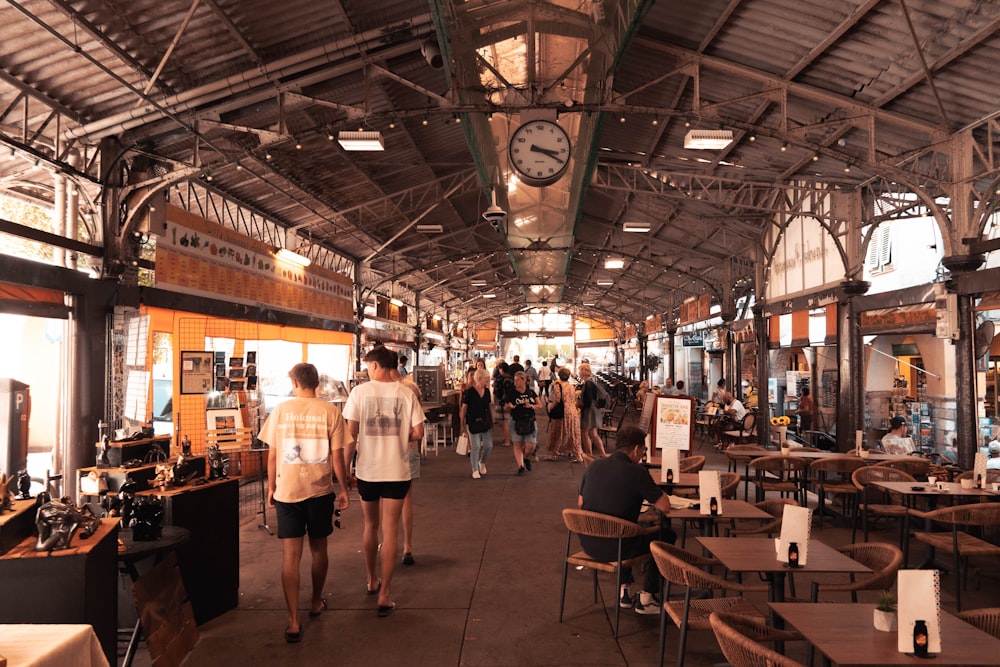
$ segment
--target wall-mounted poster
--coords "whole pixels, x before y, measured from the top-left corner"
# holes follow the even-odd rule
[[[211,392],[214,386],[214,356],[212,351],[180,351],[180,394],[196,394]]]
[[[256,351],[248,351],[246,354],[246,361],[247,365],[254,365],[257,361],[256,357],[257,355]]]
[[[653,400],[652,428],[650,441],[654,448],[662,449],[671,448],[683,450],[690,450],[694,426],[694,399],[690,397],[655,395],[648,395],[646,401]]]

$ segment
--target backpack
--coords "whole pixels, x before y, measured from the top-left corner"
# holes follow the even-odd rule
[[[610,399],[609,395],[601,384],[597,382],[594,382],[597,392],[597,398],[595,404],[598,409],[605,409],[609,405]]]

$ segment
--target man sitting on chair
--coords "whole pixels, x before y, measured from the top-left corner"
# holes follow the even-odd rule
[[[735,398],[730,392],[727,391],[722,394],[722,401],[725,406],[721,415],[717,420],[715,425],[716,433],[716,446],[720,446],[725,440],[725,435],[726,431],[737,430],[741,428],[742,421],[747,412],[741,401]]]
[[[670,507],[669,497],[656,484],[646,468],[639,464],[646,451],[644,432],[635,426],[625,426],[617,432],[617,448],[609,457],[595,460],[588,466],[581,483],[578,505],[581,509],[613,516],[633,522],[637,521],[645,501],[654,506],[661,514],[659,535],[649,535],[623,540],[621,558],[627,559],[649,552],[649,544],[653,538],[672,543],[676,540],[676,534],[667,524]],[[622,586],[618,602],[622,608],[633,607],[638,614],[659,614],[659,604],[653,595],[661,590],[661,578],[658,568],[651,564],[647,569],[643,589],[634,600],[628,586],[634,581],[630,568],[622,568]],[[581,546],[590,557],[604,561],[614,561],[617,557],[617,540],[580,535]]]

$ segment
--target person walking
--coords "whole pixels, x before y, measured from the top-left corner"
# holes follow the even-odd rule
[[[810,389],[804,386],[801,390],[801,394],[796,412],[799,422],[799,433],[801,434],[812,429],[812,420],[814,415],[815,407],[814,401],[810,395]]]
[[[538,370],[533,365],[531,359],[525,361],[525,367],[524,371],[527,376],[527,384],[528,388],[537,392]]]
[[[463,392],[460,413],[460,431],[468,431],[470,443],[470,456],[473,479],[479,479],[487,473],[486,461],[493,447],[492,435],[493,421],[491,404],[492,399],[489,387],[490,377],[489,373],[484,367],[475,371],[473,385]]]
[[[582,398],[582,408],[580,416],[580,425],[583,451],[589,455],[602,458],[607,456],[602,439],[600,438],[598,430],[603,421],[603,411],[597,404],[599,395],[598,388],[592,377],[592,371],[589,363],[582,363],[578,371],[580,379],[583,383]]]
[[[526,371],[515,373],[513,386],[508,391],[503,400],[504,405],[509,409],[509,429],[514,446],[514,457],[518,467],[518,476],[524,475],[526,470],[531,472],[532,464],[530,458],[534,452],[537,438],[537,430],[535,416],[535,408],[539,405],[537,394],[528,385],[528,377]]]
[[[377,611],[380,618],[392,614],[396,606],[391,597],[391,583],[398,551],[398,535],[403,503],[410,486],[409,442],[422,440],[424,433],[424,414],[414,392],[393,380],[390,373],[396,362],[395,354],[383,346],[376,346],[364,356],[370,381],[357,386],[352,390],[344,407],[344,413],[350,433],[356,440],[347,449],[348,462],[357,452],[356,477],[364,514],[363,547],[367,577],[367,590],[370,595],[377,595]],[[380,527],[383,533],[380,570],[376,570]]]
[[[511,447],[511,440],[506,411],[503,404],[503,398],[513,384],[513,380],[509,370],[509,365],[501,361],[495,370],[493,378],[493,396],[496,402],[497,418],[501,426],[504,438],[502,446]]]
[[[539,394],[547,400],[549,394],[548,389],[551,383],[552,377],[552,373],[547,361],[543,361],[541,366],[537,372],[537,378],[539,389]]]
[[[276,405],[260,430],[258,438],[269,445],[267,461],[267,504],[275,508],[282,547],[282,583],[288,614],[285,638],[288,643],[297,643],[302,639],[303,629],[299,616],[300,563],[306,534],[311,554],[311,576],[312,592],[309,615],[315,618],[327,608],[323,588],[328,570],[328,537],[333,531],[334,510],[343,511],[349,507],[347,470],[344,448],[350,437],[341,412],[334,404],[315,397],[319,381],[317,369],[312,364],[299,363],[290,370],[293,398]],[[335,493],[335,480],[340,484],[341,493]]]
[[[563,418],[550,420],[550,426],[549,449],[553,454],[570,456],[574,462],[583,462],[581,443],[580,420],[576,405],[575,388],[568,381],[570,377],[569,368],[559,368],[558,380],[553,383],[551,390],[550,407],[554,408],[561,403],[563,407]],[[558,423],[557,428],[552,428],[553,423]]]
[[[415,482],[420,477],[421,463],[421,441],[411,441],[408,450],[408,459],[410,471],[410,486],[404,499],[401,512],[403,539],[403,551],[402,564],[408,566],[416,564],[413,555],[413,526],[414,522],[413,497]],[[392,379],[413,392],[419,402],[421,398],[420,390],[409,374],[406,378],[401,377],[397,367],[390,372]]]

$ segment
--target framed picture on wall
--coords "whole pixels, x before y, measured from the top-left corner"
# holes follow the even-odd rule
[[[235,433],[237,428],[243,428],[241,412],[238,408],[225,408],[211,409],[206,409],[206,426],[208,430],[218,431],[222,433]]]
[[[246,354],[246,361],[247,365],[256,364],[256,355],[257,355],[256,351],[248,351]]]
[[[243,368],[243,357],[231,357],[229,361],[230,368]]]
[[[180,394],[201,394],[211,392],[214,387],[214,356],[212,351],[180,351]]]

